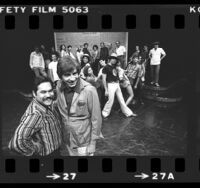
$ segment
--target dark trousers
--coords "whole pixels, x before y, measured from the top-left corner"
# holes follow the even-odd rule
[[[91,67],[92,65],[93,72],[95,76],[97,76],[99,71],[99,59],[97,59],[92,63]]]
[[[123,55],[121,56],[117,56],[121,64],[121,68],[124,69],[126,68],[125,61],[125,59]]]
[[[160,65],[151,65],[151,78],[154,83],[158,83],[159,81],[159,75],[160,69]]]

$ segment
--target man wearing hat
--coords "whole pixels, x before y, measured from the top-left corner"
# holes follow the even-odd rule
[[[125,66],[125,62],[126,48],[125,47],[121,45],[119,41],[116,41],[115,45],[116,43],[116,53],[119,60],[123,69],[125,69],[126,65]]]
[[[151,77],[152,81],[151,84],[156,84],[154,85],[158,87],[160,86],[158,82],[159,82],[159,77],[160,67],[161,61],[166,55],[165,51],[161,48],[159,46],[159,42],[155,42],[153,43],[154,47],[154,48],[151,49],[149,53],[150,62],[151,68]]]
[[[102,116],[105,118],[109,116],[114,102],[115,95],[116,93],[116,95],[122,111],[127,117],[133,116],[135,115],[131,110],[125,103],[120,87],[119,82],[119,78],[118,73],[116,67],[117,62],[119,61],[116,54],[114,53],[110,56],[108,57],[108,61],[107,65],[103,68],[102,73],[102,79],[105,91],[105,96],[108,96],[108,100],[105,105],[102,112]]]

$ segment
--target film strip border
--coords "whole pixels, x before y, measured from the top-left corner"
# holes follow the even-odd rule
[[[192,158],[190,154],[190,158],[186,158],[182,157],[178,158],[172,157],[140,157],[142,158],[134,157],[112,157],[76,158],[75,157],[63,159],[59,158],[51,159],[47,158],[35,159],[1,158],[0,165],[0,182],[54,182],[52,179],[47,179],[46,176],[54,173],[60,175],[73,173],[74,172],[78,174],[74,182],[101,182],[126,182],[147,181],[170,182],[199,181],[200,169],[200,160],[196,157]],[[170,24],[171,28],[179,30],[190,28],[196,29],[197,32],[200,27],[200,16],[197,15],[196,19],[192,22],[188,21],[188,16],[183,14],[174,14],[171,17]],[[165,23],[163,20],[163,15],[156,14],[152,14],[147,17],[144,15],[147,24],[146,28],[158,30],[162,30]],[[0,30],[4,29],[13,31],[18,28],[18,16],[10,15],[5,15],[0,18]],[[117,19],[110,14],[98,15],[100,20],[98,29],[104,29],[108,31],[112,29],[116,29]],[[137,14],[130,14],[124,15],[121,19],[124,23],[121,29],[137,29],[140,25],[141,20]],[[76,29],[83,31],[87,31],[91,29],[90,16],[86,15],[76,15],[74,21],[76,20]],[[52,17],[51,28],[57,30],[65,29],[67,24],[66,21],[68,16],[58,15],[48,15],[51,20]],[[43,21],[40,15],[30,15],[26,17],[28,23],[26,29],[32,30],[36,30],[40,29]],[[145,173],[147,178],[134,178],[134,175],[141,175]],[[65,180],[62,178],[55,180],[55,182],[63,182]],[[166,177],[162,179],[161,173],[166,173]],[[174,179],[169,178],[170,173],[173,173]],[[70,177],[66,180],[65,182],[71,182]]]
[[[112,158],[107,157],[109,158],[103,158],[101,161],[102,172],[107,173],[108,173],[113,171],[113,165]],[[53,161],[53,172],[57,173],[62,172],[64,172],[65,167],[64,162],[68,162],[63,159],[55,158]],[[150,161],[150,168],[151,172],[161,172],[162,166],[162,162],[160,158],[151,158]],[[41,164],[40,163],[40,159],[35,159],[35,158],[29,160],[29,172],[34,173],[39,173]],[[5,159],[5,168],[4,168],[6,173],[15,173],[16,171],[16,160],[14,159]],[[137,172],[137,159],[135,158],[127,158],[125,164],[126,162],[126,171],[129,172]],[[86,158],[79,158],[81,159],[77,159],[78,166],[77,168],[78,172],[85,173],[89,172],[88,171],[88,159]],[[185,170],[185,159],[183,158],[175,158],[174,161],[174,171],[177,172],[184,172]],[[199,165],[199,169],[200,171],[200,167]]]
[[[0,170],[1,174],[1,182],[15,182],[19,183],[38,182],[51,182],[55,183],[62,182],[110,182],[125,182],[129,183],[140,182],[188,182],[199,181],[200,169],[200,160],[194,160],[192,161],[182,157],[177,158],[173,157],[140,157],[142,158],[134,157],[100,157],[96,158],[76,157],[68,157],[64,159],[62,158],[49,158],[13,159],[9,158],[1,161],[1,166]],[[10,179],[11,177],[15,177],[14,179]]]
[[[171,20],[172,25],[170,25],[176,29],[183,29],[188,26],[187,25],[185,19],[185,15],[181,14],[177,14],[176,16],[175,14],[173,20]],[[163,17],[157,14],[153,14],[149,16],[149,28],[154,29],[162,29],[162,23],[161,25],[162,18]],[[129,29],[136,29],[137,27],[137,16],[133,14],[128,14],[130,15],[126,15],[124,19],[124,24],[125,22],[124,28]],[[65,16],[61,15],[54,15],[52,21],[52,28],[56,30],[61,30],[64,28],[65,20]],[[13,15],[6,15],[4,18],[4,28],[7,30],[11,30],[16,29],[17,25],[16,24],[16,17]],[[38,15],[31,15],[27,18],[29,19],[28,29],[32,30],[36,30],[40,28],[40,16]],[[101,28],[104,29],[112,29],[113,24],[112,23],[113,20],[112,15],[106,14],[101,16]],[[77,15],[76,24],[77,22],[77,29],[83,30],[88,28],[89,23],[88,22],[88,16],[86,15]],[[198,16],[198,21],[196,24],[196,26],[200,28],[200,16]],[[195,24],[194,27],[195,28]]]

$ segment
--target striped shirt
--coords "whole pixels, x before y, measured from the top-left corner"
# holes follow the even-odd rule
[[[46,107],[41,104],[34,99],[33,100],[28,107],[26,111],[22,117],[20,121],[20,123],[16,130],[14,135],[9,143],[9,149],[12,149],[21,154],[26,156],[30,156],[34,154],[44,156],[51,154],[51,153],[59,148],[61,144],[61,126],[58,113],[56,107],[52,107],[52,109]],[[37,148],[34,144],[34,142],[39,142],[41,147],[42,148]]]

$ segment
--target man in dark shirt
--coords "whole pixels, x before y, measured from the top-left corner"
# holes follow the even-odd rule
[[[108,59],[109,53],[109,51],[107,47],[105,46],[104,42],[101,42],[100,45],[101,49],[100,50],[100,61],[103,60],[101,61],[105,61],[106,64]]]
[[[117,73],[116,65],[118,61],[117,55],[114,53],[109,56],[108,59],[108,64],[103,68],[102,73],[103,84],[105,89],[105,96],[108,96],[108,100],[104,107],[102,112],[102,116],[105,118],[109,116],[114,102],[115,95],[116,93],[116,95],[122,111],[127,117],[134,116],[136,115],[131,111],[131,110],[125,103],[120,87],[119,82],[118,71]]]

